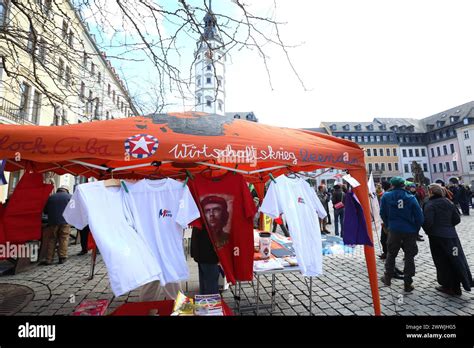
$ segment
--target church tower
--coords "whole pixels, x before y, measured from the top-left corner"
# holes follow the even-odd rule
[[[204,30],[197,44],[197,49],[195,53],[195,111],[221,115],[225,115],[225,62],[226,58],[224,52],[223,41],[218,31],[216,18],[212,11],[212,0],[210,0],[208,11],[204,18]]]

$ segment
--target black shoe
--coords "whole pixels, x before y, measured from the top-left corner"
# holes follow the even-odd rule
[[[89,252],[87,250],[83,250],[76,255],[81,256],[86,254]]]
[[[379,259],[385,260],[387,257],[386,253],[383,253],[377,257],[381,258]]]
[[[412,284],[406,283],[405,284],[404,288],[405,292],[411,293],[409,292],[412,292],[414,290],[414,286]]]
[[[66,262],[67,259],[65,258],[59,258],[58,264],[62,264]]]
[[[387,286],[391,286],[391,279],[385,275],[381,277],[381,280],[383,284]]]
[[[404,280],[404,275],[399,273],[395,272],[393,276],[394,279],[400,280]]]
[[[41,265],[49,266],[53,264],[52,263],[47,261],[42,261],[38,264]]]
[[[453,296],[460,296],[462,293],[460,289],[458,290],[460,291],[456,291],[452,289],[441,286],[436,287],[436,291],[437,290],[448,295]]]

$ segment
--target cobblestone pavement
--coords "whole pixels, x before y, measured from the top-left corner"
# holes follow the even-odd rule
[[[109,285],[105,266],[99,254],[94,278],[89,281],[90,256],[76,256],[80,249],[79,245],[72,245],[69,249],[70,259],[63,265],[39,266],[17,275],[0,277],[0,283],[21,284],[29,287],[35,291],[34,299],[20,311],[16,315],[69,315],[83,299],[106,299],[111,301],[108,313],[124,303],[138,301],[138,294],[136,290],[115,299]],[[362,247],[358,247],[353,255],[324,256],[324,275],[313,280],[313,301],[312,312],[316,315],[373,315],[372,302],[364,255]],[[416,275],[414,279],[415,290],[409,294],[403,294],[403,280],[392,280],[392,287],[383,287],[379,280],[382,311],[383,315],[474,315],[474,294],[465,291],[461,297],[451,297],[434,290],[437,285],[435,269],[430,253],[428,241],[426,237],[424,242],[418,242],[419,252],[416,258]],[[276,276],[276,303],[272,315],[309,315],[308,289],[304,278],[298,272]],[[474,270],[474,215],[462,217],[462,221],[457,230],[470,266]],[[183,289],[192,295],[198,287],[196,263],[189,258],[191,278],[187,284],[183,284]],[[241,306],[254,303],[254,290],[249,282],[242,286]],[[261,277],[262,285],[267,291],[260,291],[261,302],[268,304],[270,300],[270,276]],[[235,304],[232,288],[224,292],[225,301],[233,307]],[[383,262],[377,258],[377,266],[379,277],[383,272]],[[402,252],[397,261],[399,268],[403,269]],[[260,315],[270,315],[270,309],[260,309]],[[255,311],[247,311],[244,315],[255,315]],[[375,251],[379,254],[380,244],[377,242]]]

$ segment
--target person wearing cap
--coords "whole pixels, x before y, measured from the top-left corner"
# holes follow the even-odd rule
[[[470,291],[474,285],[471,273],[460,241],[455,227],[461,220],[459,212],[451,201],[445,197],[445,191],[439,184],[433,184],[429,186],[429,200],[424,207],[424,212],[425,220],[423,226],[424,231],[428,235],[432,257],[436,268],[437,280],[440,285],[435,289],[452,296],[458,296],[462,295],[461,284],[466,291]]]
[[[42,264],[51,265],[53,260],[56,247],[57,242],[58,244],[58,249],[59,265],[66,261],[68,254],[68,247],[70,231],[70,225],[65,220],[63,216],[64,211],[71,198],[71,194],[69,194],[69,188],[63,184],[57,191],[57,192],[49,197],[43,212],[48,216],[48,230],[50,237],[47,246],[47,252],[46,261],[42,262]]]
[[[400,177],[394,177],[389,181],[393,189],[382,196],[381,203],[380,215],[388,232],[387,247],[387,255],[385,263],[385,273],[381,280],[385,285],[390,286],[392,277],[394,278],[396,258],[402,246],[405,254],[404,276],[405,292],[411,292],[414,288],[412,284],[415,273],[415,266],[414,257],[418,254],[417,240],[418,232],[424,220],[423,213],[415,197],[407,192],[404,188],[405,184],[405,180]]]

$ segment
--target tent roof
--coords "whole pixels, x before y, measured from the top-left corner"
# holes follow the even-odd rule
[[[236,119],[230,116],[195,113],[172,113],[94,122],[52,127],[15,125],[0,125],[0,158],[8,159],[7,170],[12,171],[22,168],[30,161],[38,171],[53,171],[59,174],[70,174],[101,178],[109,177],[112,171],[115,177],[172,176],[183,177],[187,171],[198,172],[209,166],[231,168],[259,181],[263,179],[271,167],[275,175],[287,170],[306,171],[327,167],[351,170],[365,166],[363,150],[353,142],[311,131],[277,127]]]

